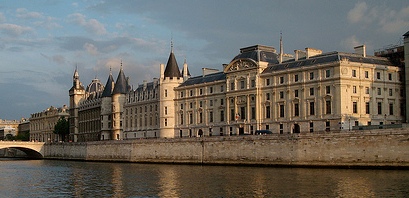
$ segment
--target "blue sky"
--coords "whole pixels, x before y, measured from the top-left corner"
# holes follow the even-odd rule
[[[125,74],[130,77],[130,82],[135,86],[155,77],[159,77],[159,64],[166,63],[170,50],[170,41],[173,40],[175,56],[181,68],[185,57],[192,75],[200,75],[203,67],[221,69],[223,63],[229,63],[232,58],[239,53],[240,48],[258,44],[279,47],[280,31],[283,35],[284,52],[292,54],[294,50],[309,47],[321,49],[325,52],[334,51],[353,52],[353,47],[362,44],[367,45],[367,53],[372,55],[374,50],[389,45],[400,44],[403,34],[409,30],[409,2],[400,0],[344,1],[311,0],[307,1],[244,0],[232,1],[209,0],[205,1],[192,0],[120,1],[101,1],[25,0],[15,1],[7,0],[0,3],[0,119],[12,119],[29,118],[32,113],[40,112],[50,106],[59,107],[69,102],[68,91],[72,85],[73,70],[78,67],[80,78],[85,86],[96,76],[104,85],[111,67],[115,79],[122,59]]]

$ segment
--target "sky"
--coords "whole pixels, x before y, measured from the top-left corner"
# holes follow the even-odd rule
[[[58,107],[69,104],[68,90],[71,89],[73,72],[77,67],[81,82],[86,86],[96,77],[105,85],[111,68],[115,80],[122,64],[125,75],[130,78],[130,84],[135,87],[158,76],[161,63],[166,64],[173,42],[173,50],[181,69],[185,59],[193,76],[201,75],[201,69],[205,67],[222,70],[222,64],[228,64],[239,52],[240,48],[260,44],[279,48],[280,33],[282,33],[284,53],[293,54],[294,50],[309,47],[326,51],[354,52],[353,47],[363,44],[367,46],[367,54],[372,56],[374,51],[391,45],[403,45],[402,35],[409,31],[409,1],[400,0],[342,1],[312,0],[305,1],[297,0],[278,1],[274,0],[205,0],[164,0],[146,1],[130,0],[126,1],[80,0],[76,1],[56,0],[3,0],[0,4],[0,119],[7,120],[26,118],[51,106]]]

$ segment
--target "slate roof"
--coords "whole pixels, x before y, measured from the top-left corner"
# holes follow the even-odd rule
[[[293,69],[303,67],[315,66],[318,64],[322,64],[332,62],[339,62],[345,58],[352,62],[367,63],[371,64],[384,65],[395,65],[386,58],[380,57],[370,56],[364,57],[360,55],[349,53],[335,52],[327,53],[311,57],[308,59],[305,58],[297,61],[293,60],[286,61],[281,64],[270,64],[262,73],[262,74],[289,69]]]
[[[406,37],[404,38],[409,37],[409,31],[407,32],[402,36]]]
[[[261,61],[266,62],[273,64],[275,64],[279,63],[278,59],[278,55],[275,52],[277,51],[272,47],[271,47],[260,45],[254,45],[256,46],[252,46],[240,49],[240,55],[239,53],[236,57],[235,56],[231,62],[237,59],[246,58],[252,59],[257,62]]]
[[[175,57],[173,52],[172,50],[169,56],[167,64],[165,69],[164,76],[165,77],[172,77],[170,78],[177,77],[182,77]]]
[[[112,74],[111,72],[109,76],[103,92],[102,97],[110,97],[112,93],[114,84],[114,80],[113,79]]]
[[[128,91],[128,85],[127,80],[125,76],[122,68],[121,68],[116,81],[114,89],[112,93],[112,95],[117,94],[126,94]]]
[[[180,85],[179,87],[188,86],[198,84],[208,83],[218,81],[227,79],[225,73],[221,72],[217,72],[219,73],[208,74],[210,75],[202,76],[192,77],[187,80]]]

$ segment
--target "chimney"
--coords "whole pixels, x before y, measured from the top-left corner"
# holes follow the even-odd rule
[[[305,52],[301,50],[294,50],[295,56],[295,61],[296,61],[302,58],[306,57],[306,52]]]
[[[160,64],[160,78],[163,79],[164,77],[164,64]]]
[[[322,54],[322,50],[311,48],[305,48],[306,56],[307,59],[313,56],[319,55]]]
[[[354,47],[355,53],[364,56],[362,57],[366,57],[366,46],[364,45],[359,45],[361,46]]]

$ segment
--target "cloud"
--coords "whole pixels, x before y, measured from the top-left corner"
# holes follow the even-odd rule
[[[39,53],[48,60],[59,64],[65,64],[66,62],[66,60],[64,56],[60,55],[47,56],[47,55],[43,53]]]
[[[44,17],[42,13],[36,12],[29,12],[27,9],[23,8],[19,8],[15,11],[17,12],[17,16],[18,18],[29,19],[35,19],[42,18]]]
[[[86,31],[93,34],[101,35],[106,34],[107,31],[106,30],[103,24],[98,21],[95,19],[91,19],[87,20],[85,16],[79,13],[76,13],[69,15],[69,21],[82,27],[85,28]]]
[[[380,5],[372,6],[364,2],[360,2],[355,4],[354,8],[351,9],[348,13],[347,18],[350,23],[361,25],[365,29],[369,27],[375,26],[375,29],[379,29],[384,32],[389,33],[393,33],[404,32],[409,25],[409,6],[404,7],[399,10],[392,9],[384,5]]]
[[[32,31],[32,28],[28,27],[20,26],[15,24],[11,24],[5,23],[4,24],[0,24],[0,31],[10,36],[12,36],[16,37],[26,33],[28,33]]]
[[[361,45],[363,43],[355,36],[357,35],[353,35],[341,41],[340,45],[345,48],[345,49],[350,50],[357,46]]]
[[[365,12],[367,11],[368,7],[366,3],[365,2],[362,2],[355,4],[355,7],[349,11],[347,17],[349,21],[353,23],[357,23],[363,20]]]
[[[92,44],[89,43],[85,43],[83,47],[84,47],[84,48],[88,53],[92,55],[96,55],[98,54],[98,50],[97,47],[96,47]]]

